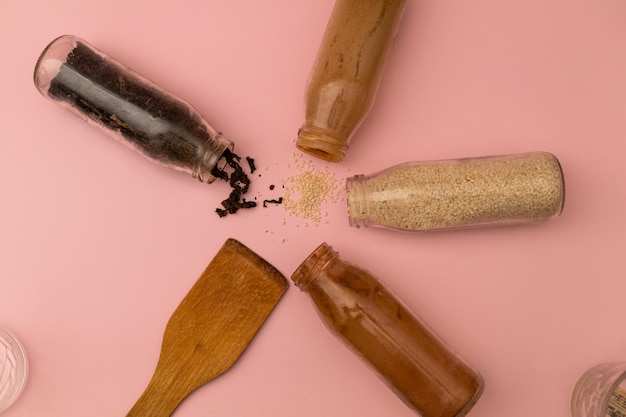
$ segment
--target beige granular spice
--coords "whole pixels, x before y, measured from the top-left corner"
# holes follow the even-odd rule
[[[310,161],[300,160],[296,160],[293,167],[299,172],[285,179],[280,180],[284,187],[283,203],[282,206],[289,214],[306,220],[310,220],[313,225],[318,225],[327,214],[322,211],[324,203],[336,203],[341,201],[341,191],[336,175],[329,170],[327,166],[321,169]]]
[[[427,230],[499,223],[513,223],[548,219],[561,213],[564,200],[564,185],[561,167],[556,157],[548,153],[538,152],[526,154],[498,157],[472,158],[432,163],[410,163],[397,166],[365,178],[365,185],[352,183],[348,191],[348,207],[351,224],[355,226],[379,225],[406,230]]]

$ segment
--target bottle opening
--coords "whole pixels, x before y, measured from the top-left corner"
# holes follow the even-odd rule
[[[560,216],[564,208],[565,201],[566,195],[566,187],[565,180],[561,163],[555,155],[549,154],[554,160],[558,170],[560,176],[561,192],[561,203],[558,212],[553,216],[556,217]]]
[[[356,228],[367,227],[370,225],[369,218],[369,213],[366,195],[366,177],[363,175],[357,175],[346,179],[346,196],[349,225]]]
[[[218,133],[207,142],[206,146],[203,150],[204,153],[198,157],[198,163],[194,168],[193,177],[198,179],[198,180],[209,184],[214,182],[217,178],[215,175],[216,171],[223,171],[227,164],[227,159],[224,155],[228,152],[232,152],[234,148],[234,143],[221,135],[221,133]]]
[[[28,370],[28,362],[23,348],[19,341],[10,333],[0,328],[0,352],[4,352],[0,357],[0,387],[0,413],[11,406],[17,399],[20,395],[26,382]]]
[[[347,148],[346,144],[327,134],[321,131],[313,130],[304,127],[299,130],[296,143],[296,147],[306,153],[331,162],[341,162],[345,155]]]
[[[294,283],[300,290],[305,291],[309,284],[314,281],[323,269],[333,260],[338,256],[337,252],[333,250],[331,246],[324,242],[315,249],[300,265],[294,272],[291,277],[291,278]]]

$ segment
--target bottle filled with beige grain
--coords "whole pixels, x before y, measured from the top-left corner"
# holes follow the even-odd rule
[[[396,35],[407,1],[403,0],[337,0],[331,13],[309,80],[305,97],[305,121],[299,130],[296,145],[300,150],[325,160],[338,162],[343,159],[353,134],[368,114],[374,101],[383,70]]]
[[[564,178],[560,162],[554,155],[546,152],[533,152],[522,154],[406,163],[394,166],[371,175],[359,175],[346,179],[349,224],[354,227],[366,227],[373,226],[410,231],[422,231],[493,225],[517,224],[547,220],[560,216],[564,205],[565,193]]]
[[[415,316],[370,273],[352,264],[342,261],[329,244],[323,243],[309,255],[290,277],[298,287],[309,295],[320,317],[329,330],[368,363],[389,388],[412,409],[424,417],[463,417],[474,405],[482,393],[483,383],[481,376],[454,353],[420,319]]]

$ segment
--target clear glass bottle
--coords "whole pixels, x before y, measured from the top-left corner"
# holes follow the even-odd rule
[[[0,328],[0,413],[10,407],[19,397],[26,383],[28,372],[28,361],[24,349],[21,344],[13,334],[6,330]]]
[[[222,155],[234,147],[233,143],[214,130],[192,106],[141,76],[100,51],[82,39],[71,35],[65,35],[54,40],[45,49],[39,58],[34,71],[34,83],[44,97],[51,99],[82,119],[99,128],[111,137],[158,164],[188,173],[203,182],[211,183],[216,179],[214,169],[222,169],[227,164]]]
[[[565,196],[565,186],[561,165],[555,156],[546,152],[534,152],[522,154],[460,159],[442,161],[412,162],[398,165],[368,176],[359,175],[346,179],[349,224],[354,227],[376,226],[411,231],[422,231],[486,225],[509,224],[547,220],[558,216],[562,212]]]
[[[608,363],[598,365],[592,368],[583,374],[577,382],[572,393],[570,408],[572,417],[617,417],[626,416],[626,363],[622,362]]]
[[[396,35],[407,1],[403,0],[337,0],[333,9],[310,75],[305,97],[305,121],[299,130],[296,145],[300,150],[329,161],[337,162],[343,159],[353,134],[368,114],[372,106],[385,64]]]
[[[327,244],[323,243],[298,267],[291,277],[296,286],[309,295],[320,317],[329,330],[371,366],[392,391],[412,409],[420,413],[422,417],[459,417],[465,415],[478,399],[483,389],[483,381],[479,374],[463,361],[440,340],[421,320],[417,318],[374,277],[366,271],[340,259],[337,253]]]

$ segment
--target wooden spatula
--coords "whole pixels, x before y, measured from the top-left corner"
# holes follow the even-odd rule
[[[126,417],[169,417],[183,399],[194,390],[225,372],[237,361],[288,287],[287,281],[281,273],[247,247],[233,239],[228,239],[174,312],[165,329],[160,355],[154,374],[147,387]]]

